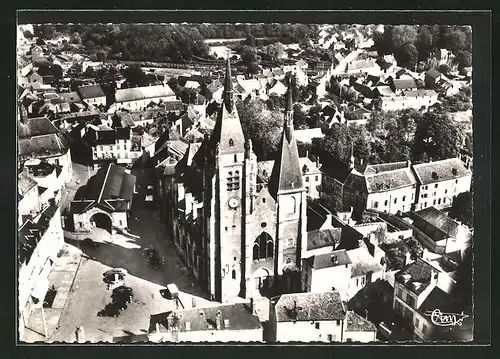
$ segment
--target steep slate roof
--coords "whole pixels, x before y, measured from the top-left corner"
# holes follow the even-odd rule
[[[274,164],[272,173],[268,185],[269,192],[275,200],[279,194],[286,192],[297,192],[305,189],[302,182],[302,177],[296,140],[294,135],[293,122],[293,118],[292,97],[290,89],[287,95],[287,100],[285,114],[284,118],[285,122],[278,154],[277,159]]]
[[[307,250],[312,250],[326,247],[331,246],[332,248],[337,246],[341,242],[342,232],[342,228],[331,228],[331,229],[308,231],[307,234]]]
[[[467,169],[461,160],[457,158],[453,158],[432,162],[413,165],[413,169],[420,185],[424,185],[428,184],[472,175],[471,171]],[[432,175],[434,171],[436,175]],[[454,174],[454,168],[456,171]]]
[[[432,68],[426,72],[425,75],[430,77],[434,79],[435,79],[441,76],[442,74],[437,69],[433,68]]]
[[[404,168],[380,172],[375,174],[365,173],[365,179],[367,188],[369,193],[384,192],[386,191],[404,187],[411,186],[417,183],[414,175],[412,171],[408,166]]]
[[[101,86],[102,85],[97,84],[95,85],[78,86],[78,91],[82,99],[88,99],[102,97],[106,97],[106,96]]]
[[[352,263],[349,256],[345,250],[336,250],[338,251],[333,251],[329,253],[318,255],[313,256],[307,259],[310,265],[313,269],[317,270],[321,269],[347,265]],[[334,257],[336,257],[337,262],[334,262]]]
[[[365,247],[360,247],[355,249],[349,250],[347,253],[351,261],[352,265],[351,276],[353,277],[361,275],[365,275],[371,272],[378,272],[383,270],[382,265],[375,260],[375,259],[368,251]]]
[[[126,173],[123,167],[109,163],[98,171],[89,181],[81,194],[77,196],[71,205],[71,212],[76,213],[80,213],[86,211],[95,205],[108,211],[124,211],[130,209],[135,187],[136,176]]]
[[[133,88],[124,89],[120,89],[116,90],[115,97],[116,102],[118,103],[148,99],[163,97],[171,97],[176,95],[168,85],[156,85],[154,86],[148,86]]]
[[[345,319],[346,313],[338,291],[321,293],[303,293],[285,294],[280,296],[275,305],[276,316],[277,322],[312,321],[324,321],[341,320]]]
[[[348,311],[346,315],[346,331],[351,332],[367,331],[371,331],[376,332],[377,328],[373,323],[362,317],[353,311]]]
[[[19,156],[24,157],[28,157],[33,156],[41,158],[60,155],[65,154],[69,148],[69,144],[66,138],[59,134],[50,134],[28,138],[24,138],[19,140]]]
[[[231,72],[230,61],[228,57],[226,68],[225,86],[224,88],[223,103],[219,112],[215,127],[210,139],[210,148],[215,149],[218,142],[221,154],[227,154],[243,152],[245,148],[245,139],[237,111],[233,94],[233,84],[231,78]],[[230,140],[232,140],[232,145],[230,144]]]

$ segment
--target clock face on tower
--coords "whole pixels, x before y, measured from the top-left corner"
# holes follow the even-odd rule
[[[233,197],[229,199],[228,203],[229,207],[234,209],[238,207],[239,203],[239,202],[238,198],[234,197]]]

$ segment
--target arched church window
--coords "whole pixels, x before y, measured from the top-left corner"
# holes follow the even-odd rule
[[[274,242],[271,236],[267,232],[262,232],[256,239],[254,243],[253,252],[253,259],[259,259],[272,258],[274,255]]]
[[[234,142],[232,138],[230,139],[229,140],[229,146],[232,147],[234,146]]]
[[[289,214],[290,213],[296,213],[296,198],[292,196],[287,200],[287,202],[285,206],[287,207],[285,207]]]

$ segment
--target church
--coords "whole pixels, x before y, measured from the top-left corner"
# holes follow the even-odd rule
[[[282,282],[286,290],[293,291],[300,287],[301,254],[305,251],[307,237],[306,222],[307,190],[305,186],[294,132],[291,90],[287,94],[283,129],[279,146],[270,176],[265,181],[259,176],[257,158],[252,149],[252,141],[245,138],[236,108],[229,59],[226,70],[223,99],[214,130],[202,143],[190,143],[185,155],[177,164],[171,174],[169,190],[166,196],[170,199],[167,225],[171,227],[174,242],[194,275],[213,300],[227,302],[239,298],[257,298],[273,283]]]

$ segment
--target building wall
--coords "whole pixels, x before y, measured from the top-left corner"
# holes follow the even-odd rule
[[[180,332],[178,337],[180,342],[184,341],[199,342],[199,341],[210,342],[263,342],[263,332],[262,327],[258,329],[246,330],[218,330],[194,331],[186,331]]]
[[[102,213],[106,215],[111,218],[112,228],[128,228],[127,212],[114,212],[110,214],[95,207],[83,213],[77,213],[73,214],[73,218],[76,232],[86,232],[90,231],[94,228],[91,222],[91,218],[94,214],[98,213]]]
[[[453,200],[458,194],[469,191],[471,187],[471,180],[472,176],[468,175],[460,178],[449,180],[436,182],[418,186],[418,195],[416,199],[416,210],[421,210],[433,206],[438,209],[449,207],[451,207]]]
[[[30,296],[33,289],[39,281],[47,280],[53,263],[57,259],[57,255],[64,245],[64,237],[61,225],[61,219],[60,210],[58,209],[50,221],[49,226],[41,239],[38,243],[28,263],[21,266],[18,272],[18,301],[20,313],[24,314],[23,322],[26,322],[31,309],[31,301]]]
[[[104,95],[103,97],[89,98],[84,100],[90,107],[95,106],[97,107],[102,106],[106,106],[106,98]]]
[[[411,206],[415,199],[415,188],[412,186],[407,186],[401,188],[383,192],[371,193],[367,196],[366,208],[381,211],[388,213],[395,214],[399,211],[405,212],[411,210]]]
[[[38,188],[39,187],[35,186],[27,192],[22,199],[22,200],[18,202],[18,214],[19,218],[18,220],[20,226],[22,223],[22,215],[28,215],[31,213],[38,213],[40,210],[40,206],[38,192]]]
[[[316,174],[303,174],[303,183],[307,190],[307,196],[313,199],[315,199],[319,198],[319,192],[318,187],[321,186],[322,180],[322,176],[321,172]]]
[[[315,321],[281,322],[277,323],[276,330],[276,342],[341,342],[343,339],[343,329],[344,323],[343,319],[338,321]],[[333,335],[330,341],[328,335]]]
[[[405,109],[410,108],[415,109],[419,109],[423,107],[427,107],[431,106],[437,102],[437,95],[435,96],[409,97],[404,96],[396,97],[398,96],[390,97],[382,97],[382,110],[387,111],[393,111]]]
[[[311,292],[318,292],[318,293],[331,291],[333,287],[340,292],[342,299],[347,299],[348,297],[349,286],[351,274],[351,265],[349,264],[321,269],[314,269],[308,268],[307,272],[310,277],[310,288],[304,288],[304,290]]]
[[[358,342],[367,343],[376,341],[376,337],[377,331],[346,331],[344,335],[344,341],[347,342],[351,341],[354,342]]]
[[[348,283],[348,301],[352,298],[361,290],[369,284],[369,278],[367,274],[360,275],[351,277]],[[384,279],[384,270],[379,271],[371,273],[371,282],[374,282],[380,279]]]
[[[122,109],[126,109],[132,111],[140,110],[146,107],[152,102],[156,103],[157,104],[161,101],[166,102],[173,101],[177,100],[175,95],[173,96],[164,96],[133,101],[119,102],[116,103],[116,108],[117,110]]]
[[[48,163],[61,166],[62,168],[61,176],[62,176],[64,183],[67,183],[71,181],[72,175],[72,165],[71,152],[69,148],[66,153],[62,155],[46,158],[46,159]]]
[[[130,139],[119,139],[115,144],[109,145],[100,145],[93,147],[93,160],[95,161],[101,159],[116,158],[118,162],[123,163],[131,163],[133,159],[141,156],[143,150],[136,151],[132,151],[132,143]]]

